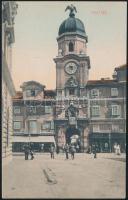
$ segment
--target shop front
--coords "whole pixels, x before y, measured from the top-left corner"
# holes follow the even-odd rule
[[[121,151],[122,153],[126,151],[126,135],[123,133],[99,133],[95,132],[97,133],[92,132],[94,133],[89,134],[89,144],[91,147],[94,143],[97,147],[97,151],[100,153],[104,152],[102,153],[114,152],[114,146],[115,144],[119,144],[121,149]]]
[[[20,136],[14,136],[12,144],[12,151],[15,152],[22,152],[24,151],[24,147],[26,144],[30,145],[33,151],[36,152],[49,152],[50,146],[52,143],[56,148],[56,144],[55,141],[54,136],[38,136],[34,137],[24,136],[26,137]]]
[[[111,147],[110,134],[108,133],[96,133],[98,132],[94,133],[94,132],[90,134],[89,135],[89,144],[92,148],[92,145],[96,145],[97,149],[98,154],[99,153],[104,152],[104,153],[111,152]]]

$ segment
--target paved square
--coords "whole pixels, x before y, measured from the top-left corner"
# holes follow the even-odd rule
[[[98,154],[98,158],[94,159],[92,154],[76,154],[74,160],[65,160],[65,154],[61,154],[55,155],[55,159],[51,159],[49,154],[45,153],[46,154],[35,155],[35,160],[24,160],[24,156],[13,156],[13,160],[8,165],[4,166],[3,171],[2,182],[3,198],[125,198],[125,175],[126,171],[125,154],[120,155],[122,156],[117,156],[113,154]]]

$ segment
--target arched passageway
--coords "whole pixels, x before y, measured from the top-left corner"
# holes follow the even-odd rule
[[[66,138],[66,143],[70,144],[71,142],[71,138],[73,135],[77,135],[80,136],[80,130],[74,127],[68,127],[65,134]]]

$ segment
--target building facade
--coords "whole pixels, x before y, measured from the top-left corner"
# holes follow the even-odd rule
[[[115,79],[104,79],[98,80],[88,81],[87,88],[89,96],[89,102],[90,110],[89,108],[90,114],[89,112],[90,120],[90,133],[89,137],[90,145],[93,143],[97,143],[99,148],[99,152],[110,151],[110,152],[115,150],[113,148],[115,143],[116,143],[120,144],[121,148],[122,153],[123,152],[125,151],[126,139],[126,65],[124,65],[117,68],[115,68],[115,70],[114,75],[117,69],[117,75],[113,78]],[[121,77],[119,73],[123,73],[125,77]]]
[[[113,145],[118,142],[121,146],[121,151],[125,151],[126,121],[126,65],[116,67],[112,79],[107,79],[103,78],[100,80],[89,80],[90,60],[89,56],[87,54],[87,47],[88,39],[83,22],[79,19],[75,17],[76,8],[72,5],[66,8],[70,10],[69,17],[63,21],[59,28],[57,40],[58,46],[58,54],[54,59],[56,70],[56,91],[48,91],[44,89],[45,87],[34,81],[25,82],[22,86],[21,96],[14,99],[14,133],[15,138],[22,135],[22,139],[27,133],[27,137],[33,135],[37,138],[42,135],[42,140],[40,137],[40,145],[38,140],[37,146],[44,145],[43,139],[43,135],[48,136],[54,136],[56,145],[61,148],[67,143],[74,143],[78,148],[78,152],[86,152],[93,143],[97,144],[99,152],[109,152],[113,151]],[[27,110],[28,106],[32,108],[34,112]],[[42,127],[50,127],[48,131],[41,128]],[[16,142],[14,139],[14,152],[16,148]],[[45,122],[51,124],[51,126],[45,125]],[[40,88],[40,92],[38,91],[38,87]],[[36,140],[33,139],[34,144]]]
[[[13,44],[15,40],[14,33],[14,20],[17,10],[17,5],[15,1],[3,1],[2,4],[2,106],[1,104],[2,110],[2,158],[3,164],[10,160],[11,159],[12,151],[12,145],[13,125],[13,116],[12,109],[13,111],[12,104],[12,98],[15,94],[15,89],[11,75],[12,65],[12,44]]]
[[[22,91],[23,92],[17,92],[17,94],[13,99],[13,117],[14,115],[13,124],[14,133],[12,147],[13,152],[22,152],[26,143],[32,144],[31,145],[34,150],[35,151],[39,152],[44,151],[49,151],[49,148],[51,143],[55,145],[54,132],[54,127],[53,108],[54,102],[51,102],[55,95],[55,91],[44,90],[45,86],[40,84],[40,83],[33,81],[27,81],[29,82],[24,82],[22,86],[21,85]]]

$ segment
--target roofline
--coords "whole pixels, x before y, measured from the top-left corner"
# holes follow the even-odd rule
[[[24,89],[27,85],[33,84],[33,83],[41,87],[42,87],[43,90],[46,86],[39,83],[39,82],[31,80],[32,81],[29,81],[23,82],[23,84],[19,87]]]
[[[124,65],[121,65],[115,68],[116,71],[121,70],[123,69],[121,68],[126,68],[126,64],[122,64]]]

